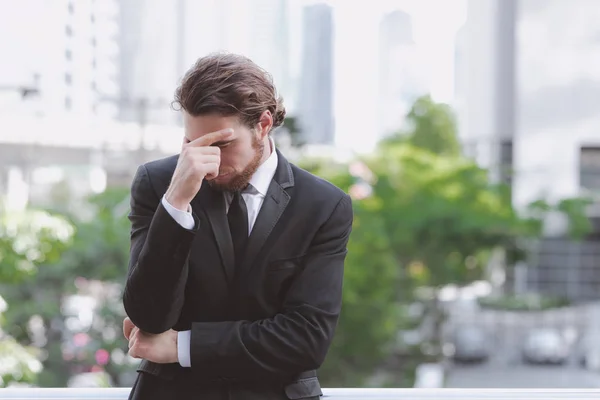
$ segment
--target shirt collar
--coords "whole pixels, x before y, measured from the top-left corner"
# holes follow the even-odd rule
[[[269,141],[271,149],[271,154],[258,168],[251,178],[249,182],[256,190],[259,193],[264,196],[266,196],[270,183],[274,176],[278,165],[278,158],[273,138],[269,136]]]

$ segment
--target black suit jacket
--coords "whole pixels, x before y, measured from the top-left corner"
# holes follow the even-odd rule
[[[183,229],[160,204],[177,164],[177,156],[148,163],[138,169],[131,188],[131,251],[128,276],[123,299],[126,312],[136,326],[147,333],[160,333],[170,329],[191,331],[191,368],[184,368],[176,364],[157,364],[143,360],[131,396],[136,399],[187,398],[292,399],[309,398],[322,394],[315,371],[323,362],[333,337],[341,306],[344,261],[353,218],[351,200],[348,195],[331,184],[291,164],[278,152],[278,166],[250,236],[243,262],[235,268],[223,194],[204,183],[191,204],[196,225],[193,230]]]

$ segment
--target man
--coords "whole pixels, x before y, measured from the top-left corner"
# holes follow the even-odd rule
[[[283,123],[285,109],[268,74],[248,59],[237,55],[220,54],[203,57],[188,71],[176,93],[176,103],[182,110],[185,132],[181,153],[176,156],[148,163],[138,169],[131,188],[131,250],[128,276],[123,299],[128,318],[124,320],[124,334],[129,341],[130,355],[142,360],[130,399],[161,399],[317,399],[321,393],[316,371],[322,363],[332,340],[340,311],[344,260],[352,223],[352,209],[350,197],[329,183],[291,164],[276,150],[270,132]]]

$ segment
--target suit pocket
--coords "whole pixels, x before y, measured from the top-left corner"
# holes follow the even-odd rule
[[[275,272],[277,271],[284,270],[295,269],[300,267],[304,256],[295,257],[270,261],[267,265],[267,273]]]
[[[298,258],[280,260],[269,263],[265,275],[265,287],[269,297],[280,304],[283,300],[294,280],[301,271],[301,263],[302,257],[296,257]]]
[[[308,378],[302,379],[287,385],[284,389],[286,396],[291,400],[306,399],[315,398],[322,395],[322,393],[319,381],[317,377]]]

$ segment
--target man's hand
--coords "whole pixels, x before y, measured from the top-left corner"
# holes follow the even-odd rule
[[[128,317],[123,320],[123,332],[125,337],[129,342],[129,355],[134,358],[145,359],[157,363],[178,363],[177,341],[178,333],[172,329],[160,334],[150,334],[140,331]]]
[[[220,161],[220,148],[216,146],[210,146],[217,142],[226,141],[231,138],[233,134],[233,130],[229,128],[207,134],[182,146],[182,150],[169,187],[166,192],[166,200],[177,209],[186,210],[191,201],[200,189],[202,182],[205,178],[209,179],[213,179],[218,176]]]

